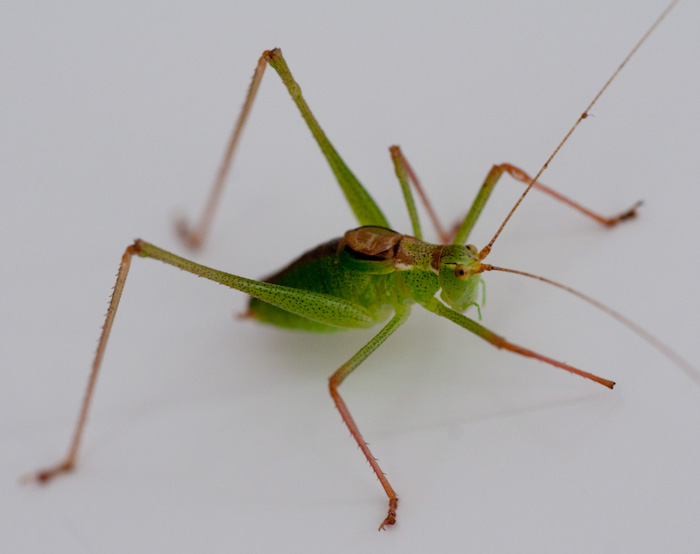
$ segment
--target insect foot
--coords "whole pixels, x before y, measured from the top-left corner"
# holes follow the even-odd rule
[[[392,498],[389,502],[389,510],[387,516],[381,524],[378,529],[380,531],[385,530],[386,525],[394,525],[396,522],[396,510],[398,502],[398,498]]]
[[[24,483],[37,482],[43,484],[47,483],[56,476],[60,474],[72,471],[74,467],[74,460],[67,460],[51,468],[28,474],[21,477],[21,482]]]

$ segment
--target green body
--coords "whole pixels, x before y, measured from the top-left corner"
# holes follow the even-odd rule
[[[375,322],[386,319],[390,314],[390,307],[400,300],[397,285],[398,276],[394,273],[386,274],[372,274],[345,268],[338,262],[337,249],[342,239],[338,238],[323,244],[305,253],[285,268],[264,280],[265,282],[282,285],[298,289],[328,294],[352,302],[357,302],[367,309]],[[333,332],[342,328],[325,324],[292,313],[253,297],[249,304],[250,314],[257,320],[286,328],[319,332]]]
[[[425,243],[416,238],[378,227],[364,227],[347,233],[345,237],[331,240],[305,253],[282,270],[263,280],[269,283],[306,291],[326,294],[360,306],[368,312],[373,324],[387,319],[397,306],[429,302],[441,288],[440,263],[444,249],[446,257],[457,248],[463,256],[459,261],[475,261],[466,247],[446,247]],[[349,325],[332,325],[295,314],[257,298],[250,298],[249,314],[260,321],[286,328],[319,332],[331,332],[344,328],[370,326],[363,322]],[[457,302],[462,310],[475,301],[480,274],[462,280]],[[379,246],[367,245],[367,239],[377,242]],[[448,283],[443,295],[454,288]]]

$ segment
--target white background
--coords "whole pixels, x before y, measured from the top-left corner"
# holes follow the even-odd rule
[[[19,475],[58,460],[67,447],[120,255],[136,236],[184,254],[171,229],[176,213],[198,214],[261,51],[280,45],[312,108],[336,146],[400,231],[409,227],[386,147],[399,142],[423,180],[439,212],[450,222],[465,211],[492,163],[507,161],[535,172],[594,94],[663,7],[663,1],[578,2],[211,2],[204,6],[133,2],[4,2],[0,19],[0,223],[3,242],[0,305],[3,320],[0,389],[0,552],[696,552],[700,546],[700,386],[618,323],[560,291],[514,276],[489,274],[484,324],[518,343],[619,382],[613,392],[540,363],[498,351],[460,329],[415,307],[411,320],[356,372],[342,388],[347,403],[401,499],[397,525],[384,534],[375,531],[387,510],[383,492],[340,419],[327,392],[327,376],[372,336],[363,332],[323,336],[295,334],[232,319],[245,308],[245,296],[150,261],[135,259],[110,342],[76,472],[45,487],[18,485]],[[633,59],[544,176],[542,181],[608,214],[645,200],[639,219],[611,232],[534,192],[498,241],[489,262],[543,274],[580,289],[627,315],[700,367],[698,293],[700,126],[698,4],[683,1]],[[267,71],[211,239],[197,260],[244,276],[259,277],[279,268],[303,251],[356,225],[330,172],[276,74]],[[488,240],[522,188],[504,177],[472,238],[480,247]]]

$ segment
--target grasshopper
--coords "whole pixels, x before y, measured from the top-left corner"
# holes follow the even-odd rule
[[[243,292],[251,297],[246,317],[284,328],[318,332],[332,332],[344,329],[367,328],[383,323],[377,334],[329,377],[329,392],[346,425],[382,485],[388,500],[388,511],[378,529],[395,524],[399,497],[383,472],[357,426],[338,389],[345,379],[405,322],[415,304],[458,325],[498,348],[542,361],[612,389],[614,382],[551,358],[507,340],[463,313],[471,306],[480,307],[479,294],[483,272],[503,271],[538,279],[568,291],[615,317],[650,342],[695,379],[694,369],[669,348],[626,318],[579,292],[543,277],[484,263],[504,228],[531,188],[547,194],[609,228],[635,217],[639,204],[611,217],[603,216],[562,195],[540,182],[540,176],[624,65],[674,5],[673,1],[626,57],[534,177],[509,162],[492,167],[463,220],[449,229],[438,220],[412,167],[398,146],[392,146],[390,152],[412,225],[411,235],[394,231],[380,208],[338,154],[312,113],[280,49],[265,51],[259,60],[243,107],[237,121],[200,222],[192,228],[184,219],[176,225],[180,236],[189,247],[199,248],[207,236],[237,146],[267,65],[276,71],[318,143],[360,226],[305,252],[285,268],[262,280],[252,280],[201,265],[139,239],[125,249],[98,346],[79,419],[67,456],[62,462],[31,476],[42,483],[75,468],[94,388],[133,257],[151,258]],[[497,183],[504,173],[527,186],[491,240],[482,249],[468,243],[469,237]],[[411,187],[415,188],[431,217],[441,244],[425,243]]]

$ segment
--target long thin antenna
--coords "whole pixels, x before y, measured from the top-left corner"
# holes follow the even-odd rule
[[[696,368],[674,351],[674,350],[640,326],[616,311],[596,300],[570,287],[544,277],[517,270],[499,267],[481,263],[479,267],[483,271],[500,271],[519,275],[538,280],[557,287],[576,296],[604,312],[628,328],[661,353],[679,368],[691,379],[700,385],[700,374]]]
[[[608,87],[631,58],[676,4],[678,0],[673,0],[662,13],[637,43],[610,77],[577,120],[537,173],[531,180],[528,186],[517,201],[491,240],[479,253],[479,259],[482,260],[489,254],[493,245],[510,219],[525,197],[559,151],[582,121],[588,117],[588,113]]]

